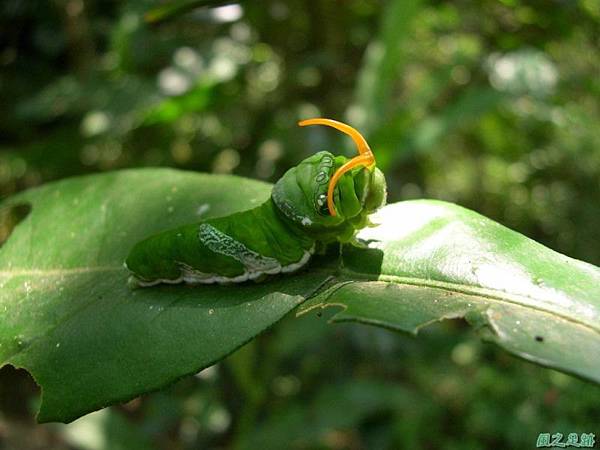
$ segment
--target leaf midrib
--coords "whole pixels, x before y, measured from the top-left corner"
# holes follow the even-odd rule
[[[596,327],[591,324],[577,320],[573,317],[562,314],[553,309],[530,305],[525,299],[540,302],[544,300],[537,297],[497,290],[483,287],[415,277],[403,277],[394,275],[378,274],[376,279],[374,274],[370,274],[354,271],[346,268],[338,267],[337,273],[343,277],[337,281],[350,278],[353,282],[362,280],[386,282],[402,285],[419,286],[429,288],[439,289],[471,296],[484,298],[491,301],[513,304],[552,315],[600,334],[600,327]],[[121,265],[108,266],[80,267],[65,269],[31,269],[0,271],[0,278],[10,278],[20,276],[44,276],[48,277],[83,274],[88,273],[119,271],[124,269]],[[315,272],[327,272],[331,275],[331,271],[316,268]]]
[[[113,271],[118,271],[123,270],[122,266],[114,265],[116,266],[105,266],[83,267],[56,269],[26,269],[8,270],[0,271],[0,277],[9,278],[19,276],[24,276],[28,275],[35,276],[60,276],[84,273],[89,273]]]
[[[600,327],[596,327],[591,324],[577,320],[573,317],[559,313],[555,310],[532,305],[523,301],[527,299],[539,302],[544,301],[536,297],[520,294],[510,293],[503,291],[476,286],[471,286],[463,284],[412,277],[402,277],[394,275],[379,274],[375,279],[373,274],[369,274],[358,272],[343,268],[340,268],[338,272],[346,277],[350,277],[365,280],[379,282],[388,282],[400,285],[420,286],[428,288],[439,289],[476,297],[482,297],[488,300],[500,303],[507,303],[552,315],[600,334]]]

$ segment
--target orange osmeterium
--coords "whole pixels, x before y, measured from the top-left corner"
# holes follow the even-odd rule
[[[298,122],[299,126],[318,125],[325,125],[336,129],[350,136],[356,145],[359,154],[344,164],[335,172],[328,185],[327,202],[328,208],[332,217],[337,215],[333,198],[334,190],[337,183],[344,174],[356,167],[361,166],[369,167],[375,164],[375,158],[368,144],[362,135],[356,130],[350,126],[332,119],[319,118],[305,120]]]

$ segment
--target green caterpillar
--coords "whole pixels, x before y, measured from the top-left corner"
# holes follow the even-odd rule
[[[375,159],[365,139],[350,126],[330,119],[309,119],[299,123],[300,126],[321,124],[333,127],[351,136],[357,146],[359,155],[351,159],[322,151],[304,160],[297,166],[287,171],[274,187],[270,199],[253,209],[180,227],[153,235],[136,244],[129,253],[125,265],[133,274],[132,280],[139,286],[150,286],[160,283],[238,283],[274,274],[294,272],[306,264],[317,247],[333,242],[354,242],[356,232],[368,225],[368,215],[385,204],[386,186],[383,173],[375,167]]]

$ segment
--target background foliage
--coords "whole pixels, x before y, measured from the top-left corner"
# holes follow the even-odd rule
[[[4,196],[47,181],[73,175],[138,166],[166,166],[216,173],[232,173],[274,182],[289,167],[317,150],[350,151],[342,137],[321,128],[300,129],[294,124],[301,118],[321,115],[348,121],[365,132],[388,179],[390,201],[427,197],[452,201],[480,212],[569,256],[600,265],[600,60],[599,56],[600,8],[594,0],[574,2],[532,0],[436,1],[262,1],[168,13],[159,24],[147,24],[143,17],[157,2],[56,0],[51,2],[4,0],[0,6],[0,195]],[[534,447],[538,432],[593,432],[600,409],[598,388],[561,374],[524,363],[478,341],[457,321],[426,329],[419,340],[357,325],[326,325],[326,317],[289,318],[218,365],[161,392],[86,417],[68,426],[33,425],[34,384],[24,373],[6,367],[0,373],[0,445],[9,448],[283,448],[451,448]]]

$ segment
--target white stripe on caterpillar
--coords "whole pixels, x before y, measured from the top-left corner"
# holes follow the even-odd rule
[[[240,262],[245,267],[248,272],[254,272],[277,273],[281,266],[280,262],[273,258],[263,256],[256,252],[247,248],[244,244],[227,235],[211,225],[203,222],[199,227],[198,232],[198,237],[201,242],[213,252],[225,255],[233,258]]]
[[[199,271],[186,264],[178,262],[183,274],[177,279],[158,279],[151,281],[143,281],[136,277],[132,276],[132,280],[138,285],[142,287],[147,287],[156,285],[161,283],[176,284],[183,282],[190,284],[224,284],[239,283],[255,279],[263,275],[268,275],[280,273],[288,273],[296,271],[305,265],[309,260],[315,250],[314,244],[311,249],[305,252],[299,261],[284,266],[280,266],[275,270],[269,272],[259,271],[252,272],[247,270],[242,274],[234,277],[228,277],[205,273]]]

